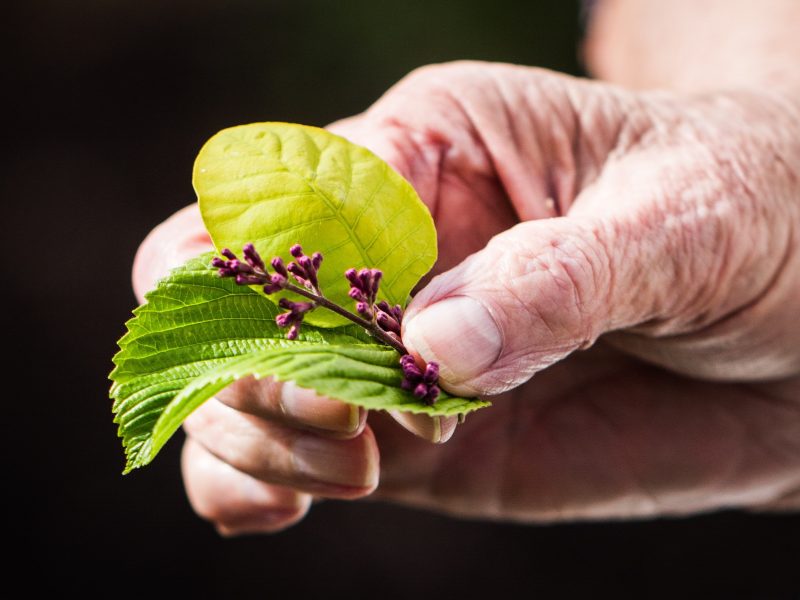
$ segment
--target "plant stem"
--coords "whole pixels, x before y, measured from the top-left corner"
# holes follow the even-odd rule
[[[372,336],[395,349],[402,355],[408,354],[407,350],[402,343],[394,339],[390,336],[382,329],[374,323],[367,320],[345,309],[339,305],[329,300],[322,295],[318,295],[306,289],[287,282],[284,289],[303,296],[361,326]]]

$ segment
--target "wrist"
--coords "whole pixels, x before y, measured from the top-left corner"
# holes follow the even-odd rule
[[[658,0],[606,0],[597,3],[589,25],[584,50],[588,69],[599,78],[637,89],[663,88],[681,92],[697,93],[751,86],[795,96],[800,95],[800,74],[795,66],[800,52],[800,39],[794,31],[800,15],[800,4],[794,0],[776,0],[766,7],[748,0],[706,0],[701,7],[693,0],[675,0],[669,3]]]

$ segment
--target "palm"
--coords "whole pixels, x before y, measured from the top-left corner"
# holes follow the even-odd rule
[[[746,498],[756,504],[787,483],[786,476],[797,454],[800,436],[800,407],[796,401],[800,380],[774,385],[717,384],[693,381],[637,362],[601,345],[591,350],[579,353],[536,375],[529,383],[494,399],[494,406],[467,418],[447,445],[435,446],[407,435],[382,415],[369,416],[381,450],[381,496],[459,514],[534,519],[636,515],[689,512],[726,504],[737,505]]]

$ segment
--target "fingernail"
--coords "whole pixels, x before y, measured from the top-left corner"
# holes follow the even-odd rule
[[[312,390],[299,387],[293,382],[288,382],[283,385],[280,400],[280,405],[285,415],[294,421],[320,430],[351,434],[359,430],[366,413],[357,406],[330,399],[319,395]]]
[[[441,378],[445,383],[456,384],[469,381],[483,374],[499,357],[502,346],[502,337],[495,320],[484,306],[476,300],[466,295],[447,298],[427,307],[409,319],[405,325],[403,340],[406,345],[416,351],[428,362],[434,361],[439,364]]]
[[[433,417],[423,414],[415,414],[393,410],[388,412],[394,419],[408,431],[424,439],[436,444],[443,443],[449,440],[455,430],[457,423],[457,417]]]
[[[271,511],[261,516],[243,519],[232,524],[220,524],[215,527],[218,533],[224,537],[237,537],[250,534],[275,532],[285,528],[297,521],[299,517],[297,509],[289,511]]]
[[[363,442],[359,439],[340,441],[335,441],[312,435],[301,435],[292,445],[292,458],[295,469],[300,474],[322,483],[352,487],[376,487],[378,478],[378,465],[372,453],[364,449]]]

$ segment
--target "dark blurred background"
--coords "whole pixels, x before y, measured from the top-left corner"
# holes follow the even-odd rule
[[[178,463],[180,440],[173,440],[152,466],[122,478],[123,457],[107,399],[110,360],[134,303],[129,272],[137,245],[154,225],[193,200],[189,174],[200,144],[222,127],[261,120],[283,120],[319,125],[363,110],[393,83],[416,66],[464,57],[537,65],[580,75],[578,48],[581,32],[577,3],[561,1],[464,0],[451,2],[130,0],[4,2],[3,6],[3,96],[6,102],[2,164],[4,345],[7,349],[3,426],[7,547],[43,575],[30,585],[94,589],[101,571],[120,581],[107,595],[157,595],[165,581],[179,584],[182,597],[265,597],[284,593],[423,598],[473,592],[495,596],[592,597],[605,590],[638,597],[795,597],[800,591],[800,516],[757,516],[731,512],[693,518],[644,522],[530,526],[469,522],[371,502],[327,502],[315,508],[302,524],[275,536],[225,540],[192,513],[182,491]]]

